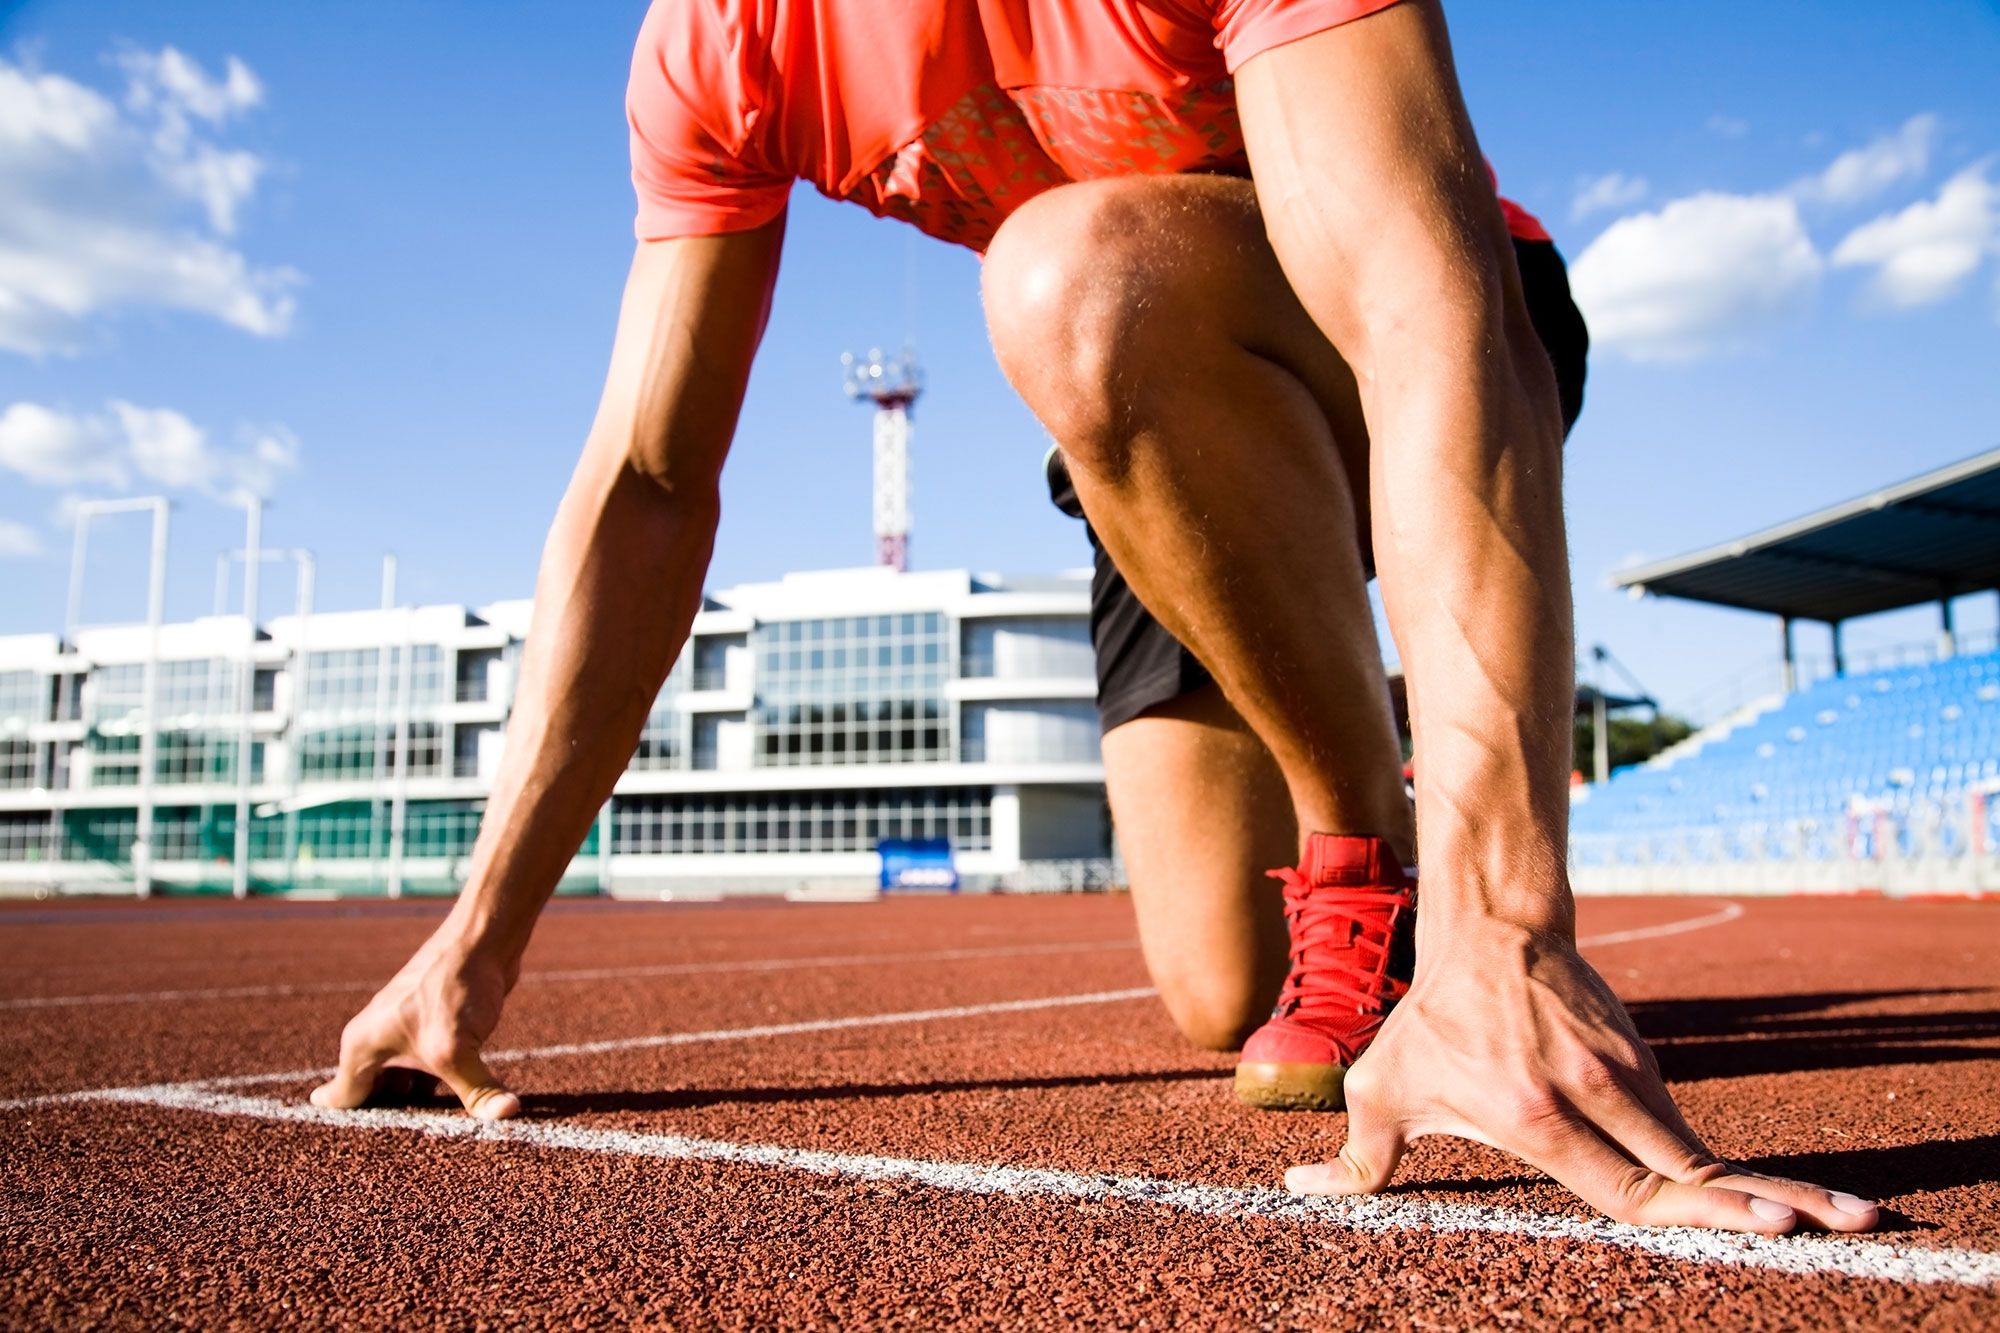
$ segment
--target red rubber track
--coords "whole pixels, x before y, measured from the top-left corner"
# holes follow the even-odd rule
[[[0,1172],[0,1327],[235,1325],[510,1327],[1541,1327],[1547,1325],[2000,1328],[2000,1286],[1798,1274],[1660,1257],[1592,1241],[1408,1230],[1376,1234],[1313,1221],[1196,1215],[1160,1204],[969,1193],[761,1166],[615,1155],[567,1147],[217,1115],[153,1105],[18,1100],[85,1090],[309,1068],[331,1062],[341,1023],[432,927],[442,906],[158,902],[0,908]],[[1631,1004],[1690,1120],[1727,1156],[1884,1200],[1891,1246],[2000,1253],[2000,904],[1744,899],[1741,918],[1676,935],[1599,945],[1588,953]],[[1345,1117],[1255,1114],[1231,1100],[1227,1058],[1188,1049],[1150,998],[528,1060],[502,1066],[538,1123],[884,1156],[1273,1188],[1286,1165],[1332,1155]],[[1128,900],[1112,897],[903,899],[847,906],[557,904],[544,922],[494,1047],[519,1048],[1089,994],[1145,986]],[[1476,1144],[1433,1138],[1416,1145],[1396,1196],[1560,1216],[1590,1215],[1552,1182]],[[1715,914],[1716,900],[1586,900],[1580,934],[1607,935]],[[304,1080],[239,1090],[298,1103]],[[622,969],[655,974],[569,979],[549,973]]]

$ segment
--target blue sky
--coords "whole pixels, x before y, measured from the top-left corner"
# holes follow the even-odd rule
[[[271,495],[267,541],[318,552],[322,608],[371,605],[385,549],[398,553],[406,598],[475,603],[529,592],[543,531],[592,413],[631,239],[621,88],[643,3],[159,4],[0,1],[0,616],[0,634],[58,627],[74,499],[168,489],[177,499],[170,614],[207,610],[216,553],[242,533],[228,496],[247,484]],[[1570,258],[1600,341],[1568,483],[1581,643],[1604,642],[1668,702],[1706,710],[1774,656],[1776,628],[1764,617],[1624,598],[1603,585],[1621,563],[1688,550],[2000,444],[2000,14],[1993,1],[1637,5],[1463,3],[1447,7],[1475,120],[1507,191],[1543,217]],[[804,192],[796,196],[778,301],[729,469],[712,586],[870,558],[867,419],[839,392],[839,353],[901,341],[911,249],[929,393],[918,408],[916,565],[1032,572],[1083,564],[1081,530],[1049,508],[1037,482],[1042,433],[998,375],[980,321],[974,258]],[[87,619],[133,615],[142,545],[129,525],[107,529],[92,567]],[[1928,635],[1936,616],[1920,612],[1856,624],[1853,647]],[[1991,596],[1966,600],[1961,623],[1992,626]]]

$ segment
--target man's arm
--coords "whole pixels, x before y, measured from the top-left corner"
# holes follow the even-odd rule
[[[1410,1138],[1441,1131],[1489,1143],[1528,1159],[1619,1220],[1783,1232],[1804,1218],[1842,1231],[1872,1227],[1876,1210],[1854,1197],[1736,1172],[1707,1150],[1672,1105],[1653,1059],[1615,997],[1576,952],[1565,856],[1574,659],[1561,485],[1562,429],[1552,372],[1527,315],[1506,231],[1455,82],[1443,17],[1434,0],[1416,0],[1254,57],[1239,70],[1238,99],[1268,234],[1294,290],[1356,374],[1371,443],[1373,542],[1386,609],[1408,677],[1415,738],[1422,893],[1416,985],[1345,1080],[1351,1126],[1339,1162],[1292,1171],[1294,1189],[1339,1193],[1370,1192],[1387,1184]]]
[[[463,892],[439,930],[343,1031],[339,1073],[312,1095],[321,1106],[353,1107],[368,1098],[384,1068],[420,1069],[445,1081],[475,1116],[505,1119],[520,1108],[481,1059],[537,917],[630,758],[653,701],[693,623],[719,517],[718,483],[776,279],[783,217],[753,232],[640,244],[628,279],[609,371],[595,422],[545,545],[531,627],[503,760]]]

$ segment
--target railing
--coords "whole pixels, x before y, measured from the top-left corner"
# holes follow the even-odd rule
[[[1570,844],[1570,877],[1578,892],[1801,892],[1974,893],[2000,890],[2000,795],[1977,787],[1954,792],[1857,803],[1850,811],[1829,815],[1786,817],[1662,830],[1573,835]]]
[[[1795,654],[1794,679],[1797,688],[1804,689],[1842,674],[1853,676],[1905,667],[1932,665],[1942,660],[1938,635],[1927,638],[1843,652],[1843,673],[1835,673],[1832,654],[1812,651]],[[1699,725],[1709,725],[1746,705],[1783,690],[1783,662],[1775,658],[1737,671],[1689,696],[1667,702],[1668,711],[1680,714]],[[1976,656],[2000,650],[2000,630],[1955,633],[1953,657]]]
[[[1086,858],[1079,859],[1024,861],[1016,871],[1000,876],[996,887],[1003,892],[1040,893],[1105,892],[1126,887],[1128,882],[1122,858]]]
[[[730,684],[728,670],[723,667],[697,667],[690,672],[691,680],[691,689],[695,691],[719,691],[728,689]]]

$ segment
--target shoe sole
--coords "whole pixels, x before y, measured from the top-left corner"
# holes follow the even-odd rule
[[[1271,1062],[1244,1062],[1237,1066],[1234,1079],[1235,1093],[1239,1100],[1254,1108],[1273,1111],[1338,1111],[1346,1109],[1342,1089],[1345,1069],[1338,1065]]]

